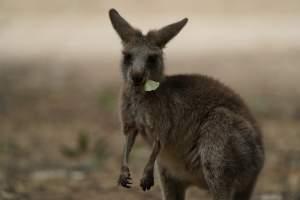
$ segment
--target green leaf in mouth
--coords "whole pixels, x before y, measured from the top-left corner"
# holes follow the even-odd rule
[[[152,80],[147,80],[144,86],[145,91],[148,91],[146,92],[150,91],[154,91],[159,87],[160,83]]]

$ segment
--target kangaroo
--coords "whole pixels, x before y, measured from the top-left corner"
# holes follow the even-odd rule
[[[135,142],[136,137],[139,133],[152,148],[148,161],[144,169],[140,184],[141,188],[145,191],[149,190],[154,184],[154,165],[159,175],[162,194],[164,200],[184,200],[187,187],[194,186],[208,190],[215,200],[249,200],[259,174],[263,166],[264,160],[264,152],[261,132],[254,118],[240,96],[223,84],[212,78],[202,75],[178,75],[168,76],[164,74],[164,67],[163,50],[166,44],[179,33],[189,20],[186,18],[157,30],[151,30],[145,35],[140,31],[132,27],[115,9],[110,9],[109,16],[113,27],[122,40],[123,48],[123,57],[121,67],[123,82],[121,94],[121,118],[122,130],[125,137],[125,141],[120,176],[118,180],[119,185],[129,189],[132,184],[128,164],[129,155]],[[150,91],[145,91],[145,85],[149,80],[159,83],[159,87]]]

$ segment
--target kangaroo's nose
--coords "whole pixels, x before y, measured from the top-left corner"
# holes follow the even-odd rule
[[[132,75],[132,80],[135,85],[141,85],[144,79],[144,75],[142,74],[134,74],[136,75]]]

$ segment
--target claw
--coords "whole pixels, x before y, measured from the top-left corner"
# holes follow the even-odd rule
[[[149,176],[144,176],[141,180],[140,185],[143,191],[145,191],[150,190],[150,189],[154,184],[154,179],[153,175],[147,175]]]
[[[123,172],[121,172],[121,174],[118,180],[118,185],[120,185],[126,188],[131,188],[130,184],[131,185],[132,184],[131,180],[132,180],[130,176],[130,173],[127,171]]]

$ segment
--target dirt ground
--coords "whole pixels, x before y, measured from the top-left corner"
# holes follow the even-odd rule
[[[149,151],[148,147],[140,139],[134,149],[131,158],[131,170],[133,174],[133,188],[128,190],[116,186],[119,168],[123,138],[120,132],[118,116],[118,94],[120,83],[118,67],[114,67],[115,71],[110,78],[102,79],[104,66],[117,64],[115,63],[90,61],[95,67],[84,68],[86,61],[77,61],[75,67],[73,62],[65,61],[63,71],[57,67],[53,67],[54,63],[37,59],[17,61],[2,59],[0,71],[0,132],[1,136],[0,145],[0,199],[60,200],[91,199],[111,200],[120,199],[160,199],[160,192],[157,181],[154,188],[148,192],[142,192],[139,186],[139,179]],[[268,200],[287,199],[296,200],[300,199],[300,111],[298,81],[299,70],[296,66],[300,64],[299,50],[293,50],[277,53],[262,52],[247,54],[232,53],[215,56],[204,55],[189,61],[191,66],[201,62],[201,66],[194,72],[201,72],[216,77],[240,92],[260,122],[263,129],[266,148],[266,162],[264,170],[257,184],[254,199]],[[192,188],[188,193],[189,199],[210,199],[207,192]],[[170,59],[169,64],[175,67],[168,73],[178,73],[184,70],[179,67],[186,61],[178,59]]]

